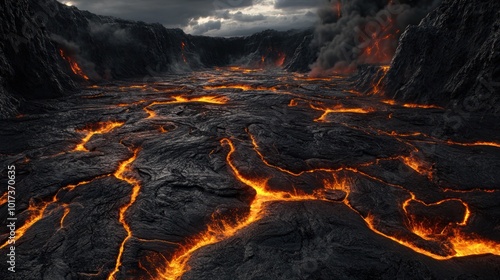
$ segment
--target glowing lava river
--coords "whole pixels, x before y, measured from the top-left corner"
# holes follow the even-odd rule
[[[16,279],[402,279],[500,279],[500,124],[488,116],[467,114],[466,125],[455,126],[448,112],[440,107],[396,102],[375,94],[366,97],[355,91],[343,77],[311,79],[298,74],[231,67],[183,75],[166,75],[149,83],[123,82],[90,86],[77,94],[59,99],[31,102],[27,114],[1,121],[0,137],[2,166],[16,165]],[[0,252],[4,257],[10,249],[7,221],[8,196],[4,187],[0,192]],[[0,280],[13,276],[2,269]],[[374,80],[375,93],[380,90]]]

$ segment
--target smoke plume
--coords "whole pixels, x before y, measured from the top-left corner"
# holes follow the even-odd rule
[[[437,6],[441,0],[326,0],[324,4],[318,11],[320,20],[315,30],[315,35],[312,44],[314,48],[319,49],[318,59],[311,67],[311,76],[317,76],[338,73],[349,73],[355,70],[359,64],[389,64],[396,50],[399,37],[408,25],[417,24],[426,14]]]

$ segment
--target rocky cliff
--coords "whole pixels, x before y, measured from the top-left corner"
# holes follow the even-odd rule
[[[500,57],[500,1],[482,1],[446,0],[417,26],[410,26],[401,37],[400,43],[390,69],[386,77],[386,94],[390,97],[403,101],[436,104],[443,106],[451,105],[460,107],[467,111],[483,111],[499,113],[500,107],[498,95],[499,91]]]
[[[34,5],[40,7],[37,3],[25,0],[5,0],[0,2],[0,17],[3,21],[0,25],[0,34],[2,38],[0,42],[0,116],[12,115],[15,111],[19,99],[61,96],[65,92],[69,92],[75,89],[75,85],[67,74],[65,66],[57,54],[57,50],[49,38],[49,34],[42,23],[38,21],[43,20],[42,16],[46,17],[46,13],[35,13]]]

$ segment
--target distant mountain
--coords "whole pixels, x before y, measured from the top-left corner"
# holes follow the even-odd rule
[[[150,24],[97,15],[64,5],[54,0],[31,1],[27,0],[5,0],[0,3],[0,13],[3,19],[0,25],[0,34],[7,39],[0,42],[0,116],[11,116],[15,111],[18,100],[38,98],[49,98],[69,94],[78,88],[78,82],[133,78],[141,78],[146,81],[165,72],[183,72],[217,66],[236,64],[252,67],[272,67],[289,69],[293,71],[308,71],[308,65],[314,61],[314,55],[308,49],[314,30],[294,30],[283,32],[268,30],[247,37],[229,38],[218,38],[188,35],[179,29],[168,29],[159,24]]]

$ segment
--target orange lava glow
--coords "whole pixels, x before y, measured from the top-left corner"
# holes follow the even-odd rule
[[[327,116],[332,113],[348,113],[365,114],[370,113],[376,111],[372,108],[346,108],[339,104],[331,108],[323,108],[310,104],[310,107],[315,110],[321,111],[325,112],[320,117],[314,120],[314,121],[318,122],[322,122],[326,121]]]
[[[432,257],[438,259],[449,259],[455,257],[463,257],[475,255],[489,254],[500,255],[500,243],[498,242],[486,239],[475,234],[469,234],[462,232],[461,227],[453,227],[450,229],[446,228],[440,232],[437,233],[432,229],[415,224],[411,224],[411,228],[412,232],[426,240],[438,241],[444,240],[449,243],[449,246],[452,253],[448,256],[443,256],[429,255]]]
[[[210,90],[229,89],[238,89],[244,91],[272,91],[274,92],[278,90],[276,87],[274,87],[252,86],[247,84],[230,84],[228,85],[220,85],[204,86],[205,91],[206,90]]]
[[[209,86],[204,86],[204,89],[206,90],[210,90],[227,89],[239,89],[245,91],[249,91],[254,89],[249,85],[241,84],[236,84],[234,85],[227,85]]]
[[[95,180],[108,176],[109,175],[103,175],[95,178],[89,181],[83,181],[76,184],[66,186],[62,188],[53,196],[52,200],[36,204],[30,201],[29,207],[25,211],[29,212],[30,214],[23,225],[16,229],[16,242],[23,237],[26,232],[35,224],[43,218],[45,217],[44,214],[49,206],[54,204],[58,202],[58,196],[61,191],[73,191],[76,187],[88,184]],[[8,241],[1,245],[0,250],[8,245]],[[67,214],[63,217],[67,216]]]
[[[380,102],[390,105],[396,105],[396,101],[394,100],[383,100]]]
[[[445,142],[451,145],[466,146],[488,146],[493,147],[500,148],[500,143],[494,142],[489,142],[481,141],[469,143],[454,142],[454,141],[449,140]]]
[[[94,135],[101,134],[109,133],[110,132],[116,128],[123,126],[125,124],[122,122],[103,122],[105,123],[101,123],[97,124],[97,128],[89,129],[85,129],[81,131],[87,132],[87,135],[82,139],[81,143],[76,146],[73,151],[78,151],[89,152],[89,151],[85,146],[90,140]]]
[[[389,22],[379,30],[373,30],[372,34],[368,36],[360,33],[360,39],[367,45],[360,57],[362,62],[368,64],[385,64],[390,62],[392,58],[395,51],[394,43],[396,39],[394,35],[400,31],[398,30],[394,30],[394,20],[391,18],[389,18]]]
[[[367,225],[373,232],[402,245],[414,251],[423,255],[425,255],[438,260],[445,260],[450,258],[452,257],[446,257],[434,254],[427,251],[416,246],[410,242],[403,239],[402,239],[385,234],[377,229],[378,221],[372,216],[369,215],[364,219]]]
[[[290,107],[294,107],[298,105],[298,101],[294,99],[291,99],[289,104],[287,105]]]
[[[283,66],[286,59],[286,55],[282,52],[279,52],[278,57],[275,63],[275,64],[277,67],[281,67]]]
[[[61,217],[60,224],[60,229],[63,229],[64,227],[64,221],[67,216],[70,212],[70,209],[68,205],[63,205],[64,209],[63,216]]]
[[[22,226],[16,229],[16,236],[15,240],[16,242],[25,234],[27,230],[44,217],[44,213],[47,208],[51,203],[52,202],[44,202],[39,205],[35,205],[34,203],[30,202],[30,204],[27,210],[30,214],[30,215]],[[8,241],[5,242],[5,243],[0,246],[0,250],[8,245],[9,245]]]
[[[251,178],[242,174],[232,160],[233,155],[236,151],[235,147],[231,140],[227,139],[223,139],[220,144],[229,146],[230,150],[225,160],[235,176],[239,181],[255,190],[256,194],[250,206],[249,213],[243,218],[238,219],[235,223],[222,219],[213,221],[206,230],[191,240],[188,245],[181,248],[166,265],[166,267],[157,271],[159,279],[177,280],[181,278],[183,274],[189,270],[188,262],[194,252],[201,248],[221,241],[235,235],[239,231],[244,228],[259,220],[263,217],[265,210],[265,204],[274,201],[288,201],[317,200],[318,197],[311,195],[274,191],[269,190],[267,184],[268,178]]]
[[[444,108],[436,105],[414,104],[408,103],[407,103],[402,105],[404,106],[402,107],[411,108],[429,109],[442,109]]]
[[[376,95],[381,94],[382,90],[382,82],[390,68],[390,66],[381,66],[380,69],[382,72],[381,78],[373,85],[373,88],[372,93]]]
[[[292,78],[296,81],[331,81],[332,79],[333,78],[327,77],[317,77],[299,76],[295,76]]]
[[[401,158],[404,164],[412,169],[421,175],[424,176],[429,177],[427,178],[432,179],[433,173],[431,168],[426,164],[414,156],[402,156]]]
[[[263,163],[267,166],[280,171],[296,177],[300,176],[306,173],[325,172],[331,173],[334,172],[338,172],[342,170],[342,168],[336,169],[330,169],[322,168],[314,169],[303,171],[296,173],[278,166],[271,164],[265,157],[263,153],[259,150],[259,146],[256,139],[247,129],[246,131],[250,138],[252,143],[253,149],[260,158],[262,162]]]
[[[142,109],[148,114],[148,119],[153,118],[157,115],[155,111],[151,109],[152,106],[161,105],[175,104],[186,103],[205,103],[219,105],[227,104],[229,100],[226,96],[204,96],[198,97],[188,98],[181,96],[172,96],[173,100],[169,101],[155,101]]]
[[[181,52],[182,58],[185,64],[186,63],[187,65],[187,59],[185,55],[185,51],[186,45],[184,42],[181,42]]]
[[[7,203],[8,199],[8,194],[6,191],[0,198],[0,206],[6,203]]]
[[[141,186],[139,181],[133,177],[126,176],[126,173],[130,171],[130,167],[136,159],[139,151],[139,149],[136,149],[132,157],[125,161],[121,163],[116,171],[113,175],[118,179],[126,182],[132,186],[132,190],[129,202],[120,208],[119,213],[119,222],[121,223],[127,234],[123,241],[121,242],[118,255],[116,259],[115,267],[107,279],[110,280],[115,279],[116,272],[117,274],[122,264],[122,259],[125,245],[132,236],[132,231],[129,225],[126,220],[126,215],[127,211],[135,202],[138,196],[141,189]]]
[[[465,256],[484,254],[489,254],[500,255],[500,243],[472,235],[473,236],[468,236],[457,231],[449,240],[452,245],[455,252],[456,252],[454,256],[458,257]]]
[[[459,257],[482,254],[491,254],[500,255],[500,243],[494,241],[488,240],[474,234],[467,234],[462,231],[462,228],[468,224],[471,216],[471,211],[469,205],[462,200],[457,198],[446,199],[433,203],[425,203],[424,201],[417,199],[413,193],[410,193],[411,197],[402,203],[403,211],[409,219],[409,228],[412,232],[426,240],[432,240],[437,242],[444,241],[449,243],[450,248],[453,253],[448,256],[440,257],[437,259],[446,258]],[[463,205],[464,209],[464,215],[461,221],[450,224],[441,229],[430,226],[422,222],[416,221],[414,217],[408,212],[407,207],[412,200],[426,206],[433,206],[452,201],[457,201]],[[437,258],[436,257],[431,254],[431,257]]]
[[[59,50],[59,51],[62,58],[68,62],[74,74],[78,75],[79,76],[86,80],[89,80],[89,77],[83,73],[82,69],[80,67],[76,61],[72,58],[66,55],[62,49]]]

